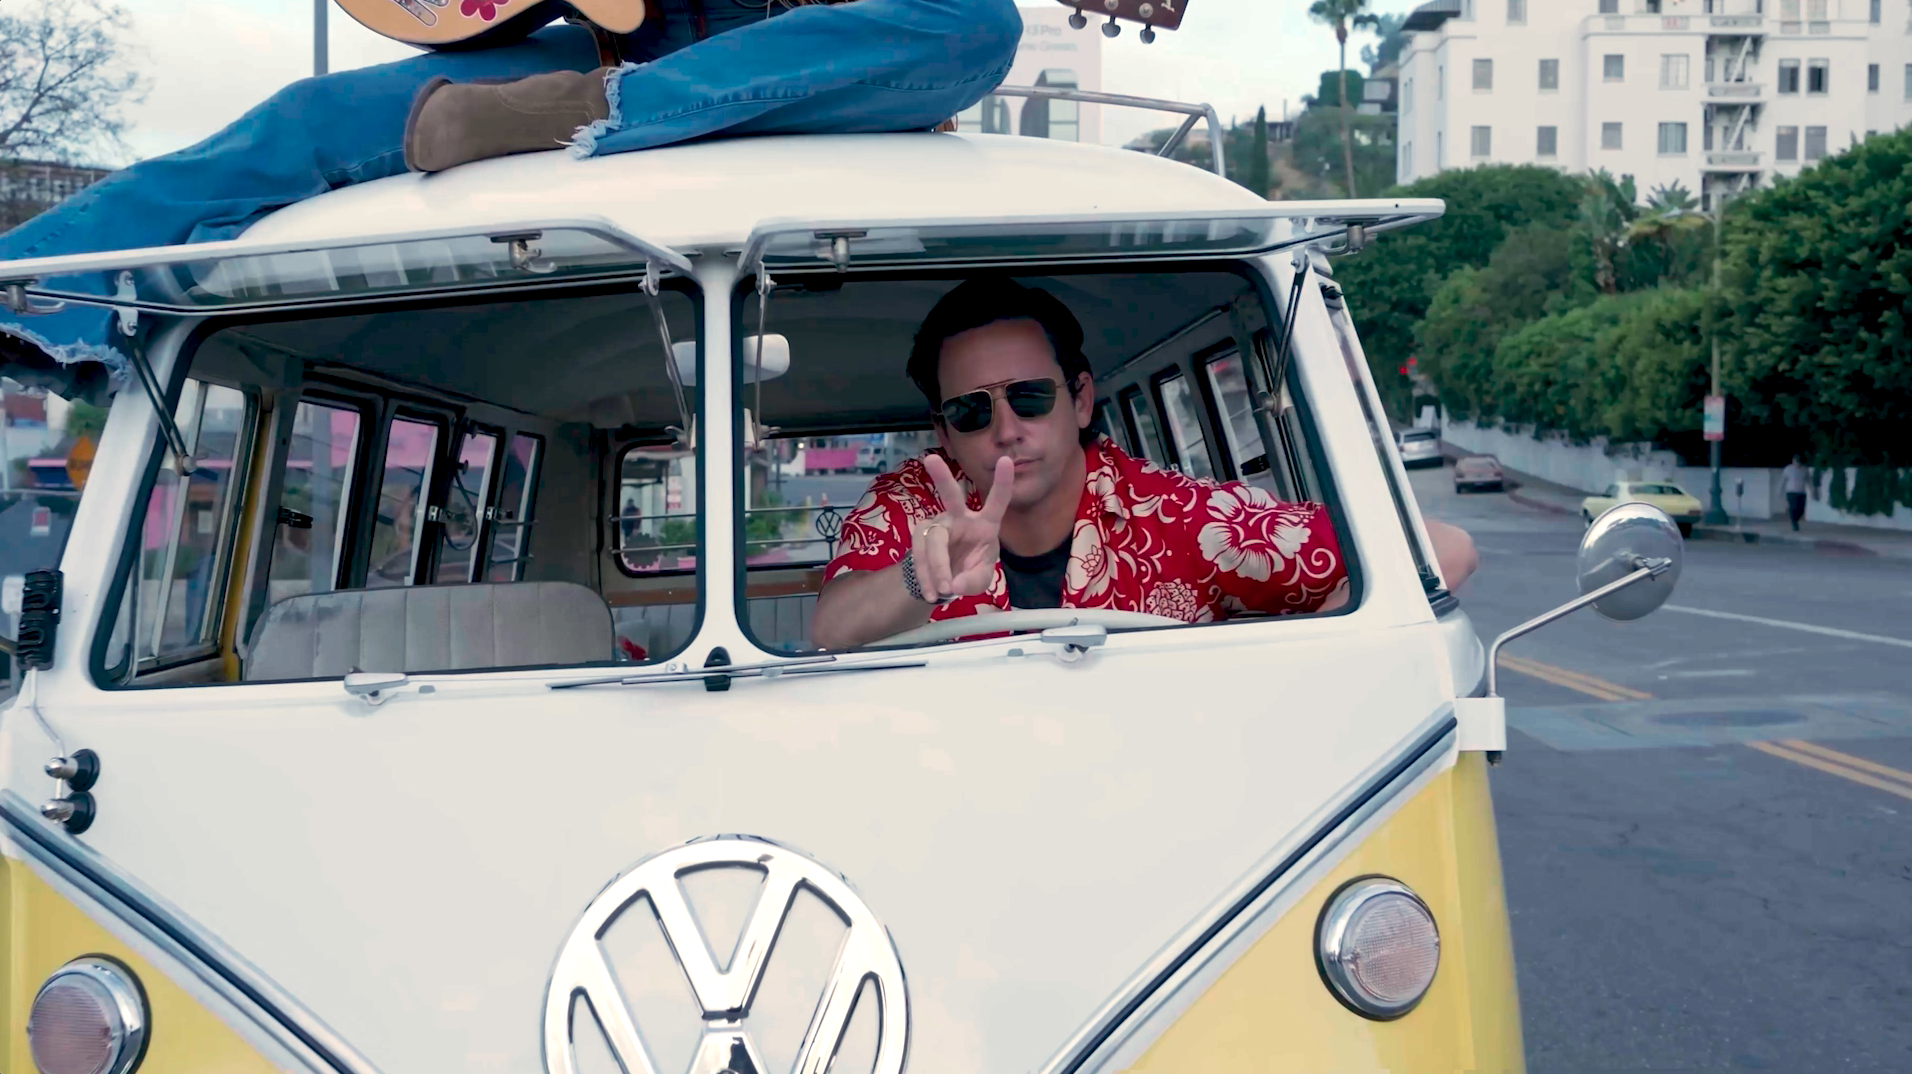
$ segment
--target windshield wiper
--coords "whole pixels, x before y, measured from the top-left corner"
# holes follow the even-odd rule
[[[838,659],[834,654],[742,665],[719,665],[668,672],[608,677],[550,683],[551,690],[600,685],[636,685],[746,678],[773,678],[833,673],[886,670],[928,666],[924,660],[850,664],[837,663]]]

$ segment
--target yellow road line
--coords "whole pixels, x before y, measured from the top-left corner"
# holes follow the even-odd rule
[[[1908,772],[1802,740],[1782,740],[1779,745],[1800,752],[1811,754],[1830,762],[1865,771],[1912,788],[1912,772]]]
[[[1634,700],[1650,700],[1652,695],[1593,676],[1537,661],[1502,653],[1498,659],[1502,667],[1543,681],[1608,701]]]
[[[1912,800],[1912,786],[1903,786],[1869,775],[1865,772],[1794,750],[1773,742],[1754,741],[1747,744],[1752,748],[1776,757]]]

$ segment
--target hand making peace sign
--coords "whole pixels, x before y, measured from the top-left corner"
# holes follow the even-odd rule
[[[923,460],[946,512],[919,523],[913,529],[911,555],[924,599],[937,603],[985,593],[993,582],[1000,553],[1000,527],[1010,502],[1014,478],[1014,461],[1007,455],[997,460],[990,490],[980,512],[968,508],[968,498],[947,464],[939,455],[932,453]]]

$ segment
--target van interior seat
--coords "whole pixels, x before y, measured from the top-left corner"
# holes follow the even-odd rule
[[[614,614],[618,634],[643,650],[647,659],[662,659],[678,653],[689,640],[696,626],[698,615],[696,604],[676,603],[617,607]],[[812,648],[809,637],[817,597],[814,593],[749,598],[748,603],[751,630],[759,644],[782,651],[807,651]]]
[[[352,671],[383,672],[447,671],[609,662],[618,659],[611,613],[605,601],[590,588],[573,582],[544,581],[439,585],[350,590],[294,596],[273,604],[262,618],[242,659],[244,681],[339,678]]]

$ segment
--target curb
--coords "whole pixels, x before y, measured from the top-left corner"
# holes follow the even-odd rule
[[[1507,499],[1521,505],[1553,513],[1565,515],[1571,515],[1575,513],[1574,509],[1563,505],[1530,497],[1514,491],[1510,491],[1506,493]]]
[[[1742,531],[1722,527],[1701,525],[1694,527],[1692,538],[1777,546],[1844,555],[1899,557],[1892,553],[1882,553],[1877,549],[1853,542],[1833,539]],[[1912,556],[1912,550],[1903,555]]]

